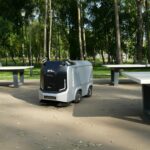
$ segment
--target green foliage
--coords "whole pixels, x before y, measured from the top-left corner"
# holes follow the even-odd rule
[[[9,35],[10,37],[10,33],[12,32],[12,23],[7,20],[6,20],[1,17],[0,18],[0,43],[2,46],[7,45],[8,45],[8,40],[7,42]]]
[[[2,58],[8,56],[15,60],[15,58],[22,60],[23,49],[22,45],[25,44],[25,57],[28,63],[31,55],[33,63],[40,63],[43,56],[43,52],[44,26],[45,4],[45,0],[0,0],[0,57]],[[85,0],[81,1],[82,9],[81,15],[82,26],[85,30],[86,49],[88,57],[91,58],[91,57],[95,59],[95,55],[98,53],[101,55],[107,54],[108,57],[104,57],[103,61],[109,63],[113,62],[116,58],[116,44],[115,25],[114,4],[114,0]],[[75,59],[80,57],[78,34],[77,4],[77,0],[52,0],[53,17],[52,36],[52,48],[51,53],[52,59],[65,59],[69,57],[72,59]],[[126,0],[121,0],[118,5],[120,9],[119,11],[120,21],[121,38],[122,52],[129,56],[134,61],[136,52],[137,28],[137,10],[136,1]],[[147,57],[146,53],[148,50],[147,45],[145,40],[143,47],[144,52],[142,57]],[[150,19],[150,10],[147,17],[143,12],[144,20],[145,25],[147,21],[145,20]],[[21,17],[21,11],[23,8],[26,12],[25,17]],[[32,24],[29,23],[29,20],[32,21]],[[31,48],[32,52],[29,52]]]

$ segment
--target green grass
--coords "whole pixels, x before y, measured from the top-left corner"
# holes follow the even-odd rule
[[[103,67],[97,67],[99,66],[93,68],[93,77],[96,78],[105,78],[110,76],[110,70]],[[40,77],[40,69],[39,67],[37,68],[33,68],[33,74],[34,75],[30,76],[30,69],[25,70],[24,75],[25,75],[25,79],[39,79]],[[0,80],[11,80],[12,78],[12,72],[0,72]]]
[[[110,77],[110,70],[104,67],[98,66],[94,67],[93,68],[93,77],[96,78],[106,78]]]
[[[30,74],[30,69],[25,70],[24,75],[26,80],[27,79],[39,79],[40,77],[40,68],[35,68],[31,71],[33,71],[33,75],[31,77]],[[11,80],[12,78],[12,72],[0,72],[0,80]]]
[[[93,67],[93,78],[110,78],[110,69],[108,69],[99,65],[99,66],[97,65]],[[33,68],[33,74],[34,75],[30,76],[30,69],[25,70],[25,79],[40,79],[40,67],[37,67]],[[12,72],[0,72],[0,80],[12,80]],[[130,69],[128,70],[124,70],[127,71],[141,71],[141,69]],[[150,71],[150,69],[148,68],[143,68],[142,71]]]

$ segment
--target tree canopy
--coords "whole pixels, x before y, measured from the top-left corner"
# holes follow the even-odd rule
[[[49,56],[51,60],[74,59],[91,59],[95,60],[99,55],[98,60],[102,63],[123,63],[127,62],[140,63],[150,62],[150,22],[150,2],[147,0],[94,0],[26,0],[23,1],[19,0],[0,0],[0,59],[6,59],[10,58],[16,65],[18,59],[20,63],[39,63],[45,57]],[[22,9],[25,14],[22,14]]]

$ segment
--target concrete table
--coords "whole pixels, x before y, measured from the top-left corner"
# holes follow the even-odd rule
[[[137,69],[150,67],[150,65],[148,64],[109,64],[107,65],[101,65],[103,66],[110,69],[111,71],[111,84],[115,86],[116,85],[118,85],[119,81],[119,73],[121,69],[134,69],[132,68]]]
[[[150,118],[150,72],[123,72],[123,75],[127,76],[127,77],[136,82],[142,85],[142,89],[143,103],[143,108],[144,114],[148,115]]]
[[[0,68],[0,72],[12,72],[13,74],[13,84],[10,86],[15,87],[17,87],[22,84],[24,83],[24,71],[25,69],[29,69],[30,67],[30,69],[34,67],[32,66],[3,66],[5,67],[1,66]],[[18,73],[20,76],[20,83],[18,80]]]

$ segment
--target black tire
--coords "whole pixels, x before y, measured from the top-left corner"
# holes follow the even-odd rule
[[[91,85],[88,89],[88,92],[86,96],[89,97],[93,96],[92,95],[92,89],[93,89]]]
[[[75,103],[79,103],[81,101],[82,97],[82,93],[79,89],[76,93],[75,100],[74,101]]]

